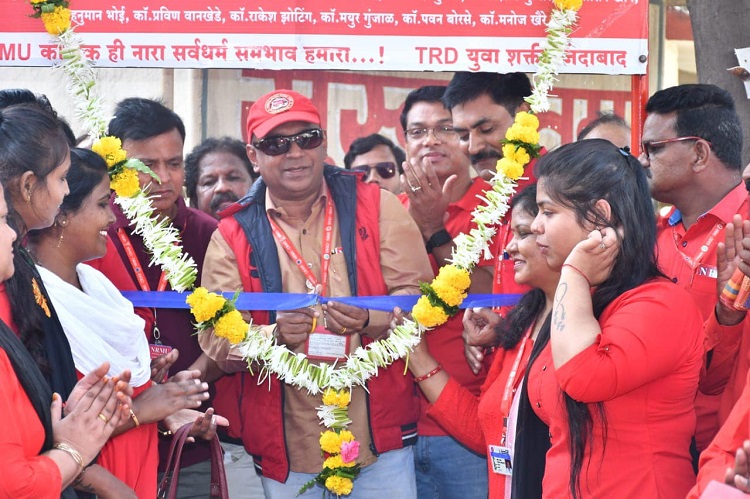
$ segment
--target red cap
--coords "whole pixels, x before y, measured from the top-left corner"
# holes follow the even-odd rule
[[[291,90],[279,89],[266,94],[259,98],[251,107],[248,114],[246,126],[247,130],[247,140],[251,142],[253,134],[259,138],[263,138],[273,129],[285,123],[297,121],[307,122],[320,125],[320,114],[310,99],[299,93]]]

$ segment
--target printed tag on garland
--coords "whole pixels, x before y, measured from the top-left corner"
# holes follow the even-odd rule
[[[317,326],[314,332],[309,335],[306,344],[306,353],[309,358],[331,363],[339,360],[343,360],[349,351],[350,339],[351,335],[341,335],[332,333],[321,326]]]

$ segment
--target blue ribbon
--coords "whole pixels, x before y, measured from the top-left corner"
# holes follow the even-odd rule
[[[331,298],[309,294],[289,293],[239,293],[236,304],[238,310],[291,310],[311,306],[318,302],[323,303],[334,301],[372,310],[391,311],[394,307],[398,307],[405,311],[410,311],[419,298],[419,295],[375,296],[351,297],[337,297]],[[185,301],[190,292],[162,291],[122,291],[123,296],[132,302],[135,307],[143,307],[181,309],[190,308]],[[463,302],[459,308],[486,307],[496,307],[512,305],[516,304],[521,295],[517,294],[470,294]],[[235,293],[222,293],[225,298],[231,299]]]

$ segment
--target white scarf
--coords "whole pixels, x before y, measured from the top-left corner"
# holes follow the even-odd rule
[[[102,273],[86,264],[78,264],[76,269],[83,291],[64,281],[55,274],[41,266],[37,267],[70,345],[75,365],[78,371],[85,374],[93,370],[106,360],[110,363],[109,375],[114,376],[127,369],[132,372],[131,385],[138,388],[150,380],[150,351],[144,331],[144,320],[134,313],[132,305]]]

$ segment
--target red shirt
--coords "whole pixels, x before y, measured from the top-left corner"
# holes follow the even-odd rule
[[[712,479],[723,483],[726,469],[734,467],[736,449],[741,447],[750,434],[750,384],[746,383],[745,388],[716,436],[700,457],[697,483],[689,493],[688,499],[695,499],[699,498]]]
[[[451,378],[434,404],[429,407],[427,414],[433,418],[455,438],[474,451],[483,454],[487,453],[488,445],[500,445],[503,432],[503,419],[508,416],[501,408],[503,394],[511,371],[522,342],[526,343],[514,384],[516,390],[520,386],[533,346],[533,340],[523,340],[515,347],[509,350],[499,349],[496,353],[480,393],[478,397]],[[505,498],[505,475],[493,472],[491,464],[488,459],[489,498]]]
[[[443,367],[449,375],[474,396],[478,396],[487,373],[486,366],[490,365],[491,359],[488,359],[479,374],[475,375],[470,368],[464,356],[463,328],[462,319],[463,314],[459,312],[442,325],[427,333],[426,338],[430,353]],[[492,187],[488,182],[480,178],[475,178],[466,193],[457,201],[448,205],[444,225],[449,234],[454,238],[460,233],[467,233],[477,225],[473,223],[472,211],[482,202],[478,197]],[[420,418],[418,424],[418,432],[420,436],[446,436],[448,432],[426,414],[430,403],[420,390]],[[439,269],[433,255],[429,254],[430,263],[436,275]],[[493,266],[493,258],[479,261],[478,266]],[[405,207],[409,207],[408,197],[403,194],[399,197]]]
[[[726,328],[711,320],[717,302],[716,259],[718,243],[724,241],[724,228],[736,213],[747,215],[749,206],[747,190],[743,184],[739,184],[708,212],[703,215],[686,231],[681,221],[681,214],[674,207],[665,217],[660,217],[657,223],[658,236],[657,240],[658,260],[660,268],[665,275],[684,288],[691,294],[702,313],[706,326],[706,350],[713,349],[719,342],[728,342],[713,354],[708,375],[721,376],[720,387],[726,379],[726,373],[734,363],[738,336],[742,328]],[[696,399],[696,411],[698,419],[696,441],[699,451],[706,447],[718,430],[720,422],[717,416],[721,396],[707,394],[713,392],[702,388]],[[736,394],[730,398],[729,409],[742,390],[745,380],[745,374],[750,366],[742,354],[741,359],[745,359],[730,384],[738,384],[739,389],[727,388]],[[728,350],[730,357],[726,358],[722,353]],[[745,343],[745,351],[750,347],[750,343]],[[706,244],[707,252],[701,249]]]
[[[581,473],[581,497],[684,498],[694,480],[689,449],[695,426],[694,401],[703,354],[701,316],[688,293],[661,278],[618,296],[604,311],[600,318],[601,332],[594,344],[577,355],[556,371],[553,363],[550,344],[544,349],[529,371],[528,394],[532,407],[540,418],[550,426],[551,447],[547,454],[543,488],[545,497],[569,497],[570,458],[569,443],[569,427],[561,389],[577,400],[590,404],[603,402],[607,420],[607,440],[604,448],[602,427],[593,408],[594,425],[591,437],[591,449],[587,448]]]
[[[40,456],[39,452],[44,442],[44,428],[25,391],[21,386],[13,368],[4,350],[0,348],[0,403],[5,421],[0,427],[0,489],[0,497],[30,497],[44,499],[59,499],[61,490],[61,477],[59,469],[53,460],[45,456]]]

